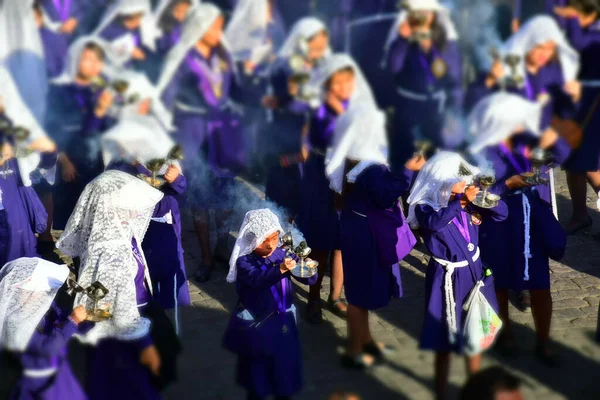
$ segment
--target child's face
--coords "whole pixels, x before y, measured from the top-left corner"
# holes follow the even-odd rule
[[[186,2],[182,1],[178,3],[172,8],[172,15],[175,20],[179,22],[183,22],[190,8],[190,4]]]
[[[123,25],[126,29],[130,30],[134,30],[140,27],[142,22],[143,14],[144,13],[139,13],[132,15],[128,15],[123,18]]]
[[[585,28],[593,24],[598,18],[598,13],[594,12],[590,14],[587,14],[579,13],[577,17],[578,20],[580,25]]]
[[[89,49],[85,49],[81,54],[79,62],[79,75],[86,79],[90,79],[100,75],[103,67],[103,62],[102,60],[95,51]]]
[[[452,194],[455,194],[453,195],[464,193],[466,186],[466,181],[462,181],[457,183],[452,187]]]
[[[329,90],[334,96],[343,101],[350,99],[355,87],[354,73],[350,71],[341,71],[332,75],[329,86]]]
[[[528,63],[537,68],[540,68],[546,65],[554,56],[556,52],[556,43],[552,41],[548,41],[538,45],[531,50],[527,55]]]
[[[205,34],[201,39],[201,42],[211,48],[216,47],[221,41],[223,33],[224,21],[223,16],[219,16],[213,23],[209,28]]]
[[[268,238],[256,248],[254,252],[258,255],[265,258],[270,256],[277,248],[279,244],[279,234],[280,233],[276,232],[267,237]]]
[[[322,31],[313,37],[308,44],[308,60],[315,61],[321,59],[325,54],[329,45],[329,39],[328,35],[326,31]]]

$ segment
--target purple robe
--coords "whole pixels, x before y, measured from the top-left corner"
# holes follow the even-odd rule
[[[448,148],[443,133],[446,110],[461,110],[463,96],[461,83],[462,73],[461,59],[457,43],[449,40],[444,49],[438,49],[434,46],[428,54],[423,53],[419,45],[409,41],[399,36],[393,43],[388,56],[387,65],[395,77],[396,87],[394,134],[391,138],[390,158],[394,169],[401,170],[404,163],[414,152],[414,139],[431,141],[436,148]],[[441,60],[447,65],[447,73],[438,79],[433,75],[432,67],[435,60]]]
[[[234,66],[228,54],[223,54],[221,48],[214,50],[207,60],[194,47],[188,53],[163,95],[163,101],[170,107],[175,107],[174,122],[177,128],[175,138],[184,150],[183,168],[189,172],[188,180],[191,184],[186,201],[193,207],[210,208],[231,208],[235,187],[234,177],[246,166],[246,142],[243,128],[240,124],[241,112],[240,108],[232,103],[232,99],[240,90],[237,84],[234,72]],[[217,63],[221,65],[218,73],[210,72],[211,67]],[[220,85],[220,90],[214,89]]]
[[[142,43],[142,39],[141,32],[139,28],[132,30],[125,28],[119,20],[116,19],[110,23],[99,33],[99,37],[111,42],[129,34],[133,35],[136,47],[141,49],[146,56],[146,60],[135,60],[132,58],[124,64],[124,67],[146,72],[146,69],[149,68],[149,62],[151,59],[152,51]],[[155,78],[154,74],[151,78]]]
[[[151,372],[139,362],[141,351],[154,343],[149,334],[137,340],[126,341],[109,338],[101,340],[96,347],[90,348],[89,355],[88,392],[90,400],[121,399],[128,399],[161,400],[161,394],[153,385]],[[140,312],[143,316],[144,308],[151,299],[151,295],[144,278],[144,272],[145,266],[140,255],[139,247],[133,238],[132,243],[132,252],[137,262],[138,270],[135,281],[131,283],[136,285],[136,298]]]
[[[57,144],[59,151],[64,152],[75,166],[77,173],[75,182],[66,182],[62,180],[62,170],[60,162],[57,169],[57,180],[54,190],[54,214],[53,229],[63,230],[76,204],[79,197],[86,185],[103,172],[104,167],[101,155],[100,135],[108,128],[113,121],[107,117],[97,118],[94,111],[99,92],[94,92],[90,86],[82,86],[74,83],[72,84],[51,87],[49,95],[49,108],[45,125],[46,130]]]
[[[379,228],[371,225],[368,216],[372,210],[384,210],[389,209],[395,205],[399,197],[406,194],[412,182],[413,175],[411,171],[405,170],[403,176],[398,176],[391,172],[387,166],[381,165],[373,165],[364,170],[357,178],[352,190],[344,189],[344,203],[340,218],[340,242],[343,264],[345,293],[349,303],[355,306],[370,310],[374,310],[386,306],[391,298],[402,297],[402,290],[399,265],[384,265],[381,261],[382,256],[376,238]]]
[[[269,318],[269,329],[273,329],[278,332],[287,327],[283,334],[276,336],[277,340],[272,342],[274,356],[259,358],[238,355],[237,383],[245,389],[256,394],[261,397],[276,396],[291,396],[299,392],[302,387],[302,366],[301,345],[296,324],[295,308],[293,308],[293,287],[289,273],[281,274],[279,267],[286,257],[286,251],[277,248],[271,256],[263,258],[253,253],[239,258],[237,262],[237,276],[236,287],[240,300],[241,305],[260,321],[271,313],[276,313]],[[294,278],[304,284],[313,285],[319,278],[315,275],[308,279]],[[279,301],[273,296],[272,287],[277,294]],[[280,312],[283,307],[286,311]]]
[[[581,67],[578,79],[583,83],[583,89],[577,116],[577,122],[586,124],[583,128],[584,137],[581,146],[573,152],[565,166],[567,170],[578,172],[592,172],[600,169],[600,137],[597,133],[600,129],[600,110],[597,103],[600,99],[600,52],[600,20],[596,22],[587,28],[582,28],[576,19],[569,19],[567,26],[567,36],[571,44],[580,54]],[[591,86],[591,82],[595,82],[595,87]],[[585,85],[589,82],[590,86]]]
[[[157,52],[164,57],[179,41],[181,36],[183,24],[177,21],[172,23],[174,24],[167,30],[163,34],[157,41]]]
[[[507,219],[500,221],[487,221],[480,227],[480,245],[483,263],[493,270],[496,288],[517,290],[550,289],[549,257],[556,260],[563,258],[566,247],[566,234],[554,216],[550,207],[549,188],[543,185],[537,186],[534,190],[520,191],[510,191],[504,182],[510,177],[530,170],[530,163],[523,154],[526,146],[534,146],[537,142],[536,138],[520,135],[514,140],[512,152],[502,145],[486,148],[486,158],[493,166],[498,182],[490,191],[503,197],[510,212]],[[530,241],[529,250],[531,257],[528,261],[529,280],[524,280],[525,272],[525,232],[523,202],[523,196],[527,196],[531,208],[530,227]],[[560,147],[567,145],[558,143],[552,150],[556,158],[560,156]]]
[[[71,369],[67,357],[67,344],[73,335],[77,333],[83,333],[92,326],[88,323],[81,323],[78,327],[69,317],[70,312],[60,308],[55,301],[34,332],[25,350],[18,356],[22,367],[25,371],[16,386],[11,396],[13,400],[59,400],[64,399],[83,400],[88,399],[80,386]],[[44,377],[27,377],[28,371],[32,373],[53,368],[57,369],[55,373]]]
[[[49,79],[57,77],[63,72],[65,63],[66,56],[68,52],[68,43],[65,37],[52,31],[45,27],[40,27],[40,34],[44,51],[44,58],[46,65],[46,69]]]
[[[311,115],[308,138],[310,149],[310,155],[303,167],[300,210],[297,221],[299,227],[311,247],[316,250],[331,251],[339,248],[339,217],[334,205],[334,193],[329,186],[329,180],[325,173],[325,155],[332,141],[336,122],[338,115],[328,105],[322,105]]]
[[[469,205],[464,211],[458,199],[449,202],[448,206],[437,211],[427,205],[416,205],[415,212],[425,245],[432,256],[426,272],[425,289],[425,317],[420,339],[420,348],[440,352],[462,352],[464,340],[462,328],[466,313],[463,313],[463,303],[477,281],[484,280],[485,285],[481,290],[492,307],[497,311],[498,307],[494,289],[494,280],[492,276],[485,277],[481,258],[472,259],[477,252],[479,239],[479,227],[472,222],[481,220],[484,225],[491,219],[497,221],[504,220],[508,215],[508,209],[505,203],[500,201],[497,207],[489,210],[479,208]],[[452,283],[458,332],[455,343],[451,344],[449,338],[449,328],[447,322],[445,293],[444,288],[445,268],[432,257],[452,262],[469,261],[469,266],[455,269],[452,275]],[[466,218],[470,243],[474,245],[473,251],[469,251],[467,241],[459,229],[452,221],[456,218],[461,220],[464,214]],[[473,213],[479,214],[473,218]]]
[[[187,189],[187,180],[181,173],[172,184],[165,184],[159,189],[165,194],[155,208],[153,218],[161,218],[171,212],[172,223],[166,223],[155,221],[151,221],[143,241],[142,246],[147,262],[153,287],[154,297],[163,308],[168,309],[176,306],[187,306],[191,304],[186,275],[184,259],[184,252],[181,242],[181,220],[178,197],[183,195]],[[134,165],[123,162],[115,162],[108,165],[107,170],[118,170],[126,172],[134,176],[140,175],[151,176],[150,172],[140,164]]]

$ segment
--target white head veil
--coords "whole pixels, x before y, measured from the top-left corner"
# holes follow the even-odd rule
[[[69,274],[69,269],[64,265],[58,265],[39,258],[20,258],[6,264],[0,271],[0,349],[18,352],[23,352],[26,348],[37,327],[50,308],[59,290],[66,280]]]
[[[55,245],[66,255],[81,258],[78,283],[84,287],[89,287],[94,281],[99,281],[110,291],[103,300],[112,306],[113,319],[97,323],[93,329],[80,340],[93,344],[103,338],[115,338],[123,340],[136,340],[149,333],[150,321],[140,316],[137,306],[135,280],[138,270],[138,265],[132,253],[132,238],[140,247],[157,203],[162,199],[163,193],[139,179],[121,171],[106,171],[88,184],[79,199],[63,233]],[[81,294],[76,296],[74,305],[85,304],[91,306],[89,299]]]
[[[57,77],[51,80],[52,83],[59,85],[65,85],[73,83],[79,71],[79,64],[82,52],[88,43],[93,43],[99,46],[104,51],[105,55],[104,65],[102,73],[109,75],[113,73],[111,66],[111,64],[114,60],[115,54],[111,51],[108,43],[104,40],[100,38],[92,36],[84,36],[79,38],[70,45],[67,55],[66,61],[63,72]]]
[[[530,19],[520,30],[511,36],[501,49],[501,53],[505,55],[512,54],[520,56],[521,60],[519,66],[521,76],[525,76],[526,72],[525,67],[525,58],[528,52],[538,45],[542,44],[548,41],[553,41],[557,46],[557,50],[560,61],[565,82],[571,81],[576,79],[578,74],[580,65],[579,54],[570,45],[556,22],[551,16],[540,15]]]
[[[160,0],[157,6],[154,11],[154,18],[157,23],[159,22],[164,13],[168,9],[170,5],[174,3],[179,0]],[[191,8],[195,7],[200,4],[201,0],[190,0],[191,6]]]
[[[483,98],[471,112],[468,118],[469,130],[473,140],[469,148],[470,154],[477,154],[485,148],[498,144],[513,134],[516,129],[523,128],[537,136],[541,135],[539,127],[543,107],[540,103],[527,100],[520,96],[506,92],[499,92]]]
[[[166,158],[171,150],[175,145],[175,143],[163,128],[153,118],[145,116],[132,116],[122,120],[115,126],[102,135],[102,143],[104,163],[106,166],[123,152],[137,161],[144,164],[153,159],[157,159]]]
[[[432,11],[436,12],[438,23],[444,28],[446,35],[447,41],[454,41],[458,40],[458,33],[455,25],[451,18],[450,11],[447,7],[443,5],[437,0],[406,0],[409,9],[413,11]],[[389,32],[384,48],[384,54],[383,61],[387,60],[387,56],[393,42],[398,36],[398,29],[406,20],[410,12],[403,10],[398,13],[396,21],[392,26]]]
[[[23,101],[10,73],[4,68],[0,66],[0,86],[2,90],[0,93],[0,99],[6,114],[12,121],[14,125],[23,127],[29,130],[30,135],[24,144],[25,146],[42,137],[47,137],[46,133]],[[26,156],[17,158],[21,179],[24,186],[29,186],[32,184],[30,175],[39,165],[41,158],[39,152],[34,152]],[[54,184],[53,173],[49,173],[47,177],[50,184]]]
[[[218,7],[209,3],[204,3],[193,9],[188,15],[184,24],[182,34],[180,40],[169,52],[165,60],[157,86],[159,92],[162,93],[170,83],[175,73],[181,64],[187,54],[197,41],[201,39],[210,27],[222,14]],[[225,36],[222,37],[220,45],[228,51],[228,45]]]
[[[251,253],[271,235],[276,232],[283,234],[283,230],[277,217],[270,209],[259,209],[247,212],[244,219],[238,234],[229,263],[230,267],[227,277],[227,282],[232,283],[236,281],[237,271],[237,260],[242,257]]]
[[[326,25],[319,19],[312,17],[305,17],[296,22],[277,55],[281,58],[288,58],[295,54],[301,53],[300,54],[304,55],[306,51],[304,47],[308,45],[306,41],[322,31],[327,31]],[[325,56],[327,56],[330,51],[328,50]]]
[[[230,21],[225,31],[225,35],[230,46],[231,53],[234,60],[239,61],[251,60],[258,65],[273,50],[272,43],[266,43],[268,20],[268,0],[239,0],[234,10]]]
[[[409,213],[406,221],[414,228],[418,227],[418,224],[415,213],[415,207],[419,204],[425,204],[431,206],[436,212],[448,205],[449,199],[452,193],[452,188],[455,184],[464,180],[469,183],[475,175],[479,174],[479,169],[469,164],[457,153],[445,151],[440,151],[427,161],[420,171],[414,184],[408,199],[409,207]],[[465,167],[471,174],[463,175],[461,165]]]
[[[93,33],[94,36],[98,36],[102,31],[120,15],[131,15],[139,13],[144,13],[140,28],[141,38],[143,44],[151,50],[155,52],[156,46],[155,40],[160,36],[160,32],[157,26],[151,7],[150,0],[120,0],[107,10],[100,23]]]

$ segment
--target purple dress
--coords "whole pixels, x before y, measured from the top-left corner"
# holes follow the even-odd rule
[[[223,53],[221,48],[214,50],[207,60],[196,49],[192,48],[188,53],[164,93],[162,98],[166,105],[175,109],[174,122],[177,128],[175,138],[184,150],[183,168],[188,172],[188,181],[191,182],[186,200],[192,208],[232,209],[236,191],[234,178],[246,165],[246,143],[243,128],[240,124],[241,108],[232,102],[232,97],[237,96],[241,90],[237,84],[233,64],[228,54]]]
[[[462,353],[464,340],[462,328],[466,313],[463,313],[463,303],[477,281],[483,280],[485,285],[481,290],[492,307],[498,311],[492,276],[485,277],[483,264],[479,256],[478,240],[479,224],[488,223],[490,219],[497,221],[505,219],[508,215],[508,207],[501,200],[496,208],[485,210],[470,205],[463,210],[458,199],[449,201],[448,206],[437,211],[427,205],[416,205],[415,212],[425,244],[431,256],[426,273],[425,288],[425,317],[420,339],[420,348],[440,352],[451,352]],[[455,269],[451,277],[453,297],[456,304],[455,311],[457,326],[457,334],[455,343],[450,343],[446,309],[445,280],[446,268],[434,258],[451,262],[469,261],[469,266]],[[467,246],[470,242],[473,246]]]
[[[428,140],[437,148],[448,148],[443,133],[446,110],[462,110],[462,87],[461,82],[462,72],[461,59],[457,41],[448,41],[442,50],[434,46],[428,54],[423,53],[418,43],[411,42],[399,36],[393,43],[390,49],[387,62],[388,67],[395,76],[397,96],[395,102],[395,111],[394,134],[391,138],[390,157],[393,168],[401,171],[404,163],[414,152],[414,140]],[[445,63],[447,70],[445,74],[437,79],[433,72],[433,65],[440,60]]]
[[[67,344],[73,335],[77,333],[85,333],[92,325],[88,323],[82,323],[78,326],[69,318],[70,312],[60,308],[55,301],[38,326],[30,340],[24,352],[19,354],[19,359],[24,371],[23,375],[17,384],[10,398],[16,400],[59,400],[64,399],[85,400],[87,397],[72,372],[67,357]],[[36,377],[27,376],[47,370],[50,372],[46,376]],[[51,373],[52,368],[55,372]]]
[[[54,214],[53,229],[63,231],[79,197],[86,185],[103,172],[104,167],[101,155],[100,135],[113,123],[108,117],[99,118],[94,114],[95,105],[100,94],[88,86],[83,86],[73,83],[68,85],[52,86],[49,95],[49,108],[45,125],[46,130],[57,144],[59,151],[64,152],[75,166],[77,173],[75,181],[67,182],[62,180],[62,170],[60,162],[57,169],[57,181],[54,188]]]
[[[302,177],[301,194],[302,201],[300,205],[300,210],[297,221],[299,227],[311,247],[316,250],[331,251],[339,248],[339,216],[334,204],[334,191],[329,188],[329,180],[325,173],[325,158],[327,150],[331,144],[338,115],[328,105],[322,105],[312,113],[309,128],[308,140],[310,147],[310,155],[304,166],[304,172]]]
[[[161,394],[153,385],[151,372],[146,367],[140,364],[140,352],[154,343],[149,334],[139,339],[132,341],[124,341],[111,338],[103,339],[89,351],[89,367],[87,387],[90,400],[123,399],[161,400]],[[145,307],[151,299],[151,295],[146,283],[144,274],[145,266],[136,242],[132,239],[132,252],[138,264],[138,272],[135,278],[136,296],[138,308],[143,316]]]
[[[402,296],[399,259],[388,264],[382,261],[382,254],[378,243],[381,234],[397,239],[393,232],[386,231],[387,227],[379,226],[370,219],[373,210],[393,210],[402,224],[407,225],[397,203],[399,197],[406,194],[412,182],[413,172],[405,170],[403,176],[398,176],[391,172],[386,165],[373,165],[364,170],[358,177],[354,185],[348,184],[344,187],[343,206],[340,218],[340,241],[343,264],[345,293],[349,304],[369,310],[374,310],[386,306],[391,298],[397,298]],[[397,245],[409,247],[408,252],[415,242]]]
[[[264,357],[253,357],[238,355],[237,383],[245,389],[261,397],[276,396],[292,396],[302,389],[302,366],[301,345],[296,324],[296,313],[293,304],[293,287],[289,273],[281,274],[279,267],[286,257],[286,251],[277,248],[271,256],[263,258],[253,253],[239,258],[237,262],[237,276],[236,287],[241,305],[260,321],[271,313],[276,313],[269,318],[269,328],[281,333],[272,342],[274,356]],[[304,284],[311,285],[317,281],[317,275],[307,279],[295,278]]]
[[[187,189],[187,180],[181,173],[172,184],[165,184],[159,189],[165,194],[155,208],[153,219],[150,223],[142,244],[142,248],[147,262],[153,288],[154,298],[163,308],[168,309],[176,306],[187,306],[191,304],[187,281],[181,237],[181,219],[178,201],[178,197],[183,195]],[[151,176],[150,172],[140,164],[134,165],[124,162],[115,162],[108,165],[107,170],[118,170],[126,172],[134,176],[141,175]],[[171,223],[161,222],[170,214]]]
[[[572,46],[580,53],[581,61],[581,67],[578,79],[583,83],[583,89],[576,121],[582,124],[584,136],[581,146],[573,152],[571,157],[564,166],[568,170],[578,172],[590,172],[600,170],[600,137],[597,133],[600,128],[600,81],[600,20],[596,22],[587,28],[582,28],[576,19],[568,19],[567,24],[567,36]],[[595,87],[590,84],[595,81]],[[591,86],[586,86],[587,82]]]
[[[493,166],[498,183],[490,191],[501,196],[505,202],[510,212],[507,219],[500,221],[487,221],[480,227],[480,242],[482,262],[493,271],[496,289],[511,289],[515,291],[550,288],[549,258],[557,260],[563,257],[566,247],[566,234],[554,216],[550,207],[549,190],[547,186],[539,186],[532,190],[520,191],[510,191],[504,182],[510,177],[530,170],[530,164],[524,153],[525,148],[535,146],[537,139],[527,135],[518,135],[514,141],[512,151],[503,145],[488,147],[485,151],[486,158]],[[526,196],[531,210],[530,219],[529,252],[531,256],[528,260],[528,280],[525,280],[525,233],[523,196]],[[560,146],[567,146],[561,138],[551,151],[558,163],[564,160],[564,152],[561,156]]]

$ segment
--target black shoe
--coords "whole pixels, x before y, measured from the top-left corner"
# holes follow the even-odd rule
[[[391,346],[386,345],[381,343],[381,345],[374,341],[365,345],[363,348],[364,353],[371,355],[377,360],[383,360],[386,355],[390,355],[394,353],[395,349]]]
[[[350,369],[363,370],[371,368],[375,364],[367,362],[364,358],[365,353],[361,353],[363,354],[358,354],[353,356],[345,354],[341,356],[340,360],[342,367]]]
[[[519,293],[518,298],[518,303],[517,305],[519,310],[523,312],[530,310],[531,306],[531,296],[529,292],[530,291],[524,290]]]
[[[198,268],[194,274],[194,279],[200,283],[204,283],[210,280],[211,274],[213,269],[213,265],[209,265],[201,264]]]
[[[323,323],[323,318],[321,305],[320,301],[308,301],[306,308],[306,321],[313,325],[317,325]]]
[[[553,351],[549,349],[547,345],[542,345],[538,344],[535,349],[535,355],[538,360],[539,361],[548,367],[553,368],[557,368],[561,365],[559,358]]]

